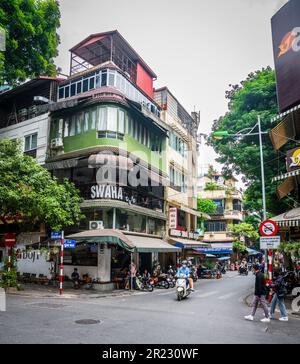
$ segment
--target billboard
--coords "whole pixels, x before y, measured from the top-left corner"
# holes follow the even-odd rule
[[[290,0],[287,4],[282,7],[273,17],[271,21],[272,25],[273,46],[277,85],[277,95],[280,112],[283,112],[299,104],[300,104],[300,29],[300,0]]]
[[[289,172],[300,169],[300,147],[298,147],[296,148],[288,151],[287,154],[286,158],[287,172]]]

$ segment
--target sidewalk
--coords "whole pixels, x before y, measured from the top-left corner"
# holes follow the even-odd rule
[[[286,298],[285,301],[286,308],[289,316],[300,319],[300,312],[293,312],[291,308],[292,300],[293,299]],[[250,294],[244,298],[246,299],[244,300],[247,306],[252,307],[252,303],[254,298],[254,295],[252,294]],[[279,309],[277,307],[275,312],[280,313]]]
[[[62,295],[59,294],[59,288],[52,286],[44,286],[32,284],[23,284],[21,291],[9,292],[6,294],[9,296],[18,296],[38,299],[41,298],[55,298],[72,299],[76,298],[85,299],[112,297],[123,297],[127,296],[138,295],[143,293],[139,291],[117,290],[100,292],[92,289],[89,290],[83,289],[76,290],[72,288],[65,288]]]

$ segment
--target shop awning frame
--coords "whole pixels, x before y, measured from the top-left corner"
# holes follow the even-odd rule
[[[299,227],[300,225],[300,208],[296,208],[277,216],[270,219],[271,220],[275,221],[279,227]]]
[[[201,242],[203,241],[199,241],[184,239],[179,239],[171,237],[170,240],[176,247],[183,249],[191,249],[195,250],[197,248],[209,247],[211,245],[209,244]]]
[[[292,177],[295,177],[300,175],[300,169],[298,170],[297,170],[285,173],[275,177],[272,180],[272,182],[276,182],[282,180]]]

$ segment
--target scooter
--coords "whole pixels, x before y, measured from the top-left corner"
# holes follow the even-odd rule
[[[244,275],[247,276],[248,274],[248,267],[240,267],[239,269],[239,273],[240,275]]]
[[[187,285],[186,278],[184,275],[180,275],[177,279],[176,284],[176,293],[178,301],[180,301],[183,299],[188,297],[191,293],[191,292]]]
[[[136,284],[139,290],[147,290],[148,292],[152,292],[154,288],[153,289],[153,285],[150,283],[150,279],[143,278],[141,275],[137,274],[136,277]]]

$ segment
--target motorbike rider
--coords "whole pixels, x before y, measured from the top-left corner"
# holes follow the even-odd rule
[[[192,292],[194,292],[193,283],[193,279],[192,279],[190,274],[190,270],[187,265],[187,261],[183,260],[185,261],[182,261],[182,265],[181,266],[178,270],[176,275],[179,277],[182,275],[183,276],[185,276],[187,284]]]

